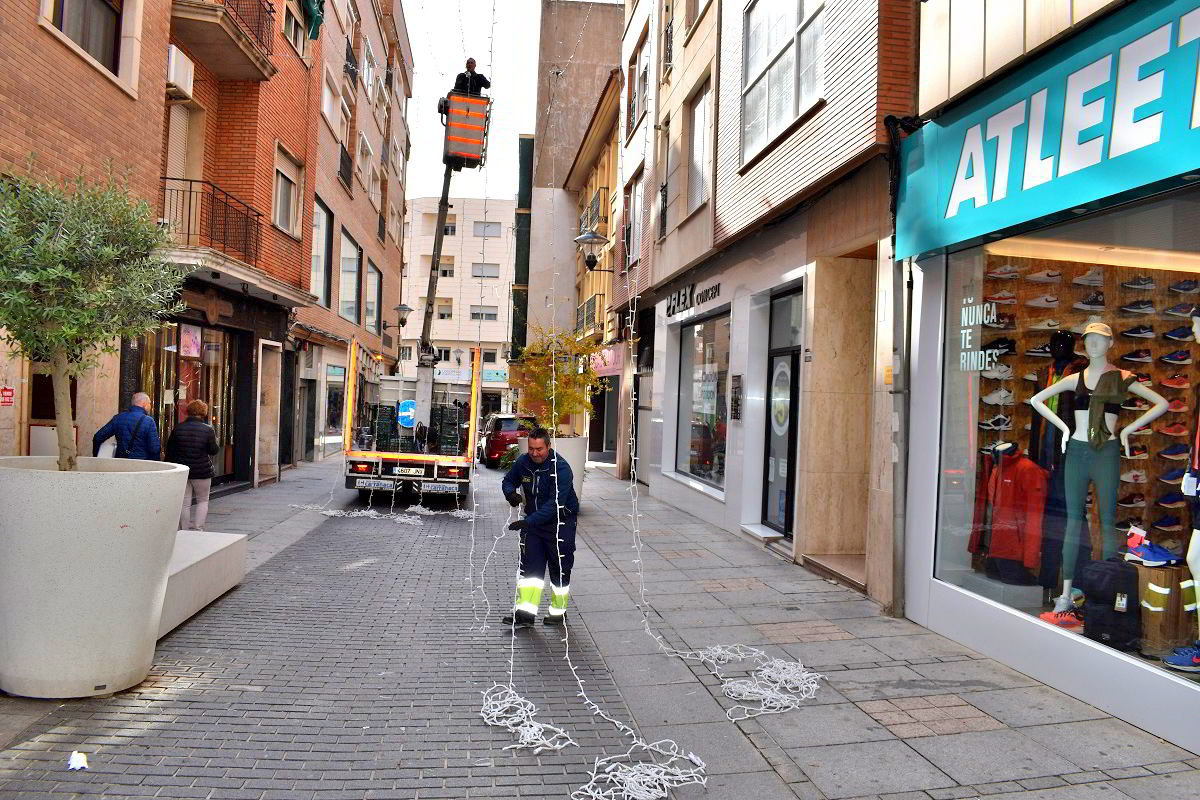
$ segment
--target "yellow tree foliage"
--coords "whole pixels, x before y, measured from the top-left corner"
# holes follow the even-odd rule
[[[602,359],[605,346],[590,340],[576,338],[574,331],[552,330],[535,327],[529,344],[524,348],[511,376],[512,381],[519,392],[519,404],[522,412],[534,414],[540,425],[549,429],[557,428],[551,421],[552,411],[557,414],[557,422],[565,422],[574,414],[588,413],[592,411],[591,394],[605,390],[607,381],[595,374],[593,360]]]

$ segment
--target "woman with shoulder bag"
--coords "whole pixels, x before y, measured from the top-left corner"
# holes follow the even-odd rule
[[[209,409],[207,404],[200,400],[192,400],[187,407],[188,419],[176,425],[168,440],[166,450],[166,460],[189,467],[190,472],[185,491],[179,525],[179,530],[203,530],[208,510],[211,484],[214,473],[211,458],[219,449],[214,429],[207,423]],[[196,507],[194,520],[190,512],[194,498]]]

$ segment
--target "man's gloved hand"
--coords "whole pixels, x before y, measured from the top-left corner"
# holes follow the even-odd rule
[[[521,504],[523,498],[519,492],[512,492],[505,497],[511,507],[516,507]]]
[[[527,524],[525,520],[516,520],[507,526],[509,530],[515,531],[519,531],[524,529]]]

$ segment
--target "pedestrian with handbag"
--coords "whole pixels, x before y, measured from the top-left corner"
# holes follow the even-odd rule
[[[209,412],[208,404],[200,400],[193,400],[187,406],[188,419],[176,425],[168,439],[166,449],[166,460],[189,467],[190,471],[186,485],[179,525],[180,530],[204,530],[209,504],[211,484],[214,473],[211,457],[217,453],[219,448],[214,429],[207,421]],[[194,499],[195,505],[194,518],[191,512]]]
[[[161,452],[161,444],[156,422],[150,413],[152,406],[149,396],[143,392],[138,392],[133,395],[131,407],[126,411],[117,413],[112,419],[96,432],[93,438],[93,456],[98,456],[102,444],[110,438],[115,438],[116,449],[114,455],[117,458],[152,460],[160,460]]]

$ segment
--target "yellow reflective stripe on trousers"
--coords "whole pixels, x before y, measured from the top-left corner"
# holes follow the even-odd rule
[[[559,587],[551,584],[552,594],[549,609],[550,614],[556,616],[564,614],[568,606],[569,594],[569,586]]]
[[[1148,610],[1156,612],[1162,612],[1166,610],[1167,599],[1172,591],[1169,587],[1162,587],[1157,585],[1152,582],[1147,582],[1146,588],[1143,592],[1141,600],[1141,605]]]
[[[530,613],[536,614],[540,602],[545,580],[537,578],[522,578],[517,581],[516,598],[516,609]]]
[[[1184,611],[1190,612],[1198,609],[1196,584],[1194,578],[1180,582],[1180,587],[1182,595],[1182,600]]]

